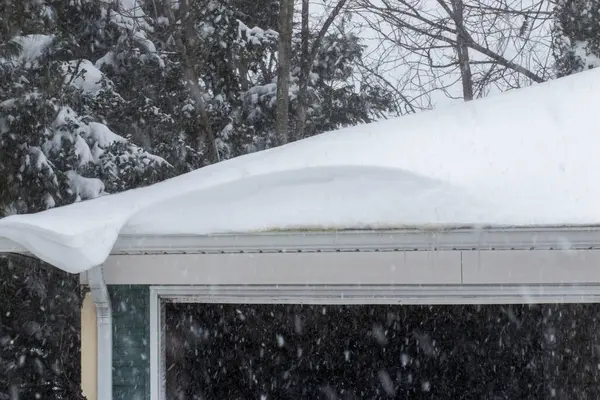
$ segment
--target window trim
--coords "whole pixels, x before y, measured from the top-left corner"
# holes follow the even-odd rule
[[[197,285],[181,286],[150,286],[150,400],[165,400],[166,396],[165,380],[164,313],[164,302],[211,303],[280,304],[384,304],[411,305],[427,304],[438,305],[499,304],[572,303],[600,303],[600,283],[596,284],[548,284],[526,285],[358,285],[321,285],[317,284],[301,285]]]

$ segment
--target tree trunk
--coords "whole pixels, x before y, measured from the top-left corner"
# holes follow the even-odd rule
[[[474,96],[472,74],[470,64],[468,41],[468,35],[465,28],[464,23],[463,4],[462,0],[451,0],[453,14],[453,18],[455,22],[457,35],[457,43],[456,48],[460,70],[463,93],[463,97],[465,101],[473,100]]]
[[[280,145],[287,143],[289,138],[289,90],[290,70],[291,48],[293,13],[294,0],[280,0],[279,23],[279,42],[278,65],[277,94],[276,127],[277,144]]]
[[[186,83],[195,102],[195,109],[198,119],[199,131],[194,139],[197,149],[203,151],[206,158],[210,164],[220,161],[215,136],[211,126],[205,104],[203,91],[199,84],[199,79],[196,72],[194,64],[188,55],[192,54],[196,39],[195,31],[190,13],[189,0],[181,0],[179,10],[179,18],[175,18],[171,9],[169,7],[168,12],[171,22],[179,20],[185,21],[183,25],[180,29],[180,32],[176,32],[174,36],[178,52],[182,59]]]
[[[296,121],[294,134],[295,138],[299,139],[303,138],[306,124],[307,100],[307,94],[309,78],[312,65],[311,64],[309,44],[309,0],[302,0],[301,27],[301,60],[299,80],[298,103],[296,115]]]
[[[305,135],[306,118],[308,95],[308,86],[310,79],[310,73],[320,47],[323,38],[332,24],[343,8],[348,0],[338,0],[338,2],[321,27],[314,40],[312,47],[309,47],[310,36],[309,27],[309,0],[302,0],[302,28],[301,33],[302,47],[301,66],[299,78],[298,105],[296,116],[296,121],[295,134],[296,138],[301,138]]]

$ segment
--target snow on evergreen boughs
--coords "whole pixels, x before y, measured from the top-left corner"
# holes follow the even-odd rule
[[[560,77],[600,66],[600,0],[561,0],[556,3],[554,12],[553,51],[557,76]]]
[[[107,192],[114,192],[200,167],[207,162],[198,138],[208,129],[213,132],[221,160],[269,147],[273,144],[276,89],[277,32],[269,28],[274,21],[268,10],[277,8],[275,2],[256,13],[250,4],[217,0],[199,0],[191,2],[186,17],[160,0],[151,4],[143,0],[86,0],[59,6],[49,0],[56,26],[39,33],[37,40],[20,40],[36,43],[24,50],[27,55],[11,59],[12,68],[23,78],[12,77],[5,82],[14,82],[3,101],[15,102],[20,96],[42,93],[46,117],[37,119],[47,131],[44,135],[49,144],[60,139],[60,147],[40,144],[59,179],[66,179],[68,189],[52,195],[56,205],[69,203],[68,196],[77,198],[77,190],[71,188],[66,173],[71,170],[83,177],[101,179]],[[387,113],[393,108],[389,94],[384,89],[353,82],[364,48],[353,35],[337,34],[324,37],[308,82],[307,136],[340,127],[370,121]],[[292,61],[290,93],[290,114],[293,130],[300,60],[296,57]],[[94,142],[92,124],[100,124],[121,138],[108,145]],[[178,36],[193,44],[183,55],[177,43]],[[185,83],[191,73],[198,78],[196,93]],[[70,110],[69,121],[55,122],[65,110]],[[199,95],[204,103],[205,115],[198,108]],[[183,22],[192,19],[191,31]],[[154,158],[151,154],[159,155],[165,159]]]
[[[69,106],[60,106],[56,99],[40,95],[26,94],[3,103],[0,109],[4,119],[0,147],[6,157],[18,158],[21,164],[16,175],[10,170],[17,167],[19,161],[13,158],[12,163],[2,163],[0,167],[8,181],[6,190],[14,193],[2,199],[9,202],[3,206],[14,208],[14,201],[21,203],[20,212],[28,212],[68,203],[76,199],[90,199],[102,194],[105,186],[115,192],[133,187],[153,178],[145,171],[150,168],[155,172],[162,168],[168,168],[168,164],[162,159],[154,157],[113,132],[105,125],[80,116]]]
[[[106,192],[115,192],[158,181],[172,175],[170,165],[159,157],[155,157],[132,143],[130,139],[116,134],[106,124],[114,112],[128,103],[115,90],[115,85],[87,58],[72,58],[74,54],[93,57],[94,51],[69,39],[70,30],[62,31],[60,23],[57,30],[12,38],[20,44],[19,52],[0,60],[1,97],[0,102],[0,142],[2,181],[0,185],[3,214],[17,212],[31,212],[96,197]],[[89,1],[81,4],[89,12],[95,12],[97,21],[102,21],[102,9]],[[88,29],[86,35],[99,37],[110,36],[98,31],[94,32]],[[54,14],[58,17],[60,12],[69,14],[75,11],[68,9],[56,9]],[[100,29],[108,25],[98,23],[93,28]]]
[[[259,46],[270,45],[272,46],[276,44],[279,37],[279,33],[271,29],[264,30],[259,27],[250,28],[241,21],[237,19],[238,29],[238,39],[245,40],[249,45]]]

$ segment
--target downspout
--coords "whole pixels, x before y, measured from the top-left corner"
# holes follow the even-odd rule
[[[96,308],[97,330],[97,400],[112,400],[112,311],[110,299],[107,287],[104,278],[102,266],[99,266],[87,271],[88,281],[92,298]]]

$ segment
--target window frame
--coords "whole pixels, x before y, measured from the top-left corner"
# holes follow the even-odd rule
[[[567,303],[600,303],[600,284],[551,284],[495,285],[401,285],[394,284],[382,285],[332,285],[311,283],[306,285],[242,285],[238,284],[171,286],[150,286],[150,400],[166,400],[166,383],[164,302],[250,304],[370,304],[423,305],[512,304]],[[347,276],[349,282],[353,277]]]

